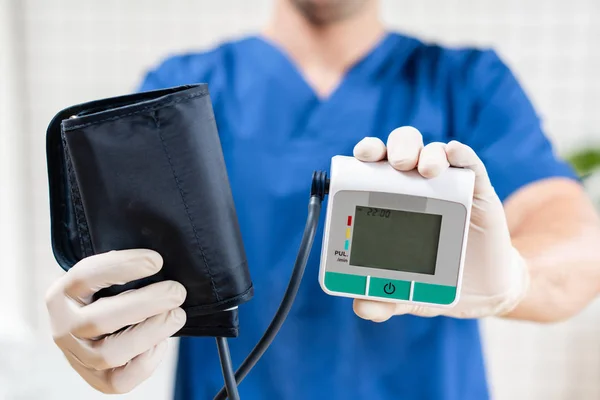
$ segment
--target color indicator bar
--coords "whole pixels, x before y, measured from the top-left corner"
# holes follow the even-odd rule
[[[350,214],[347,219],[347,226],[348,226],[346,230],[346,238],[344,248],[346,250],[350,249],[349,248],[349,240],[351,236],[351,229],[352,221],[352,217]]]

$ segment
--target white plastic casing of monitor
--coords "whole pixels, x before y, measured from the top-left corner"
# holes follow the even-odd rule
[[[395,169],[386,161],[371,163],[361,162],[353,157],[335,156],[331,160],[330,182],[319,276],[321,287],[329,295],[399,303],[412,303],[440,307],[451,307],[459,300],[468,233],[475,178],[473,170],[450,167],[436,178],[426,179],[416,171],[402,172]],[[356,206],[372,207],[391,210],[399,210],[424,214],[442,215],[435,270],[434,275],[350,265],[350,255],[352,248],[353,223]]]

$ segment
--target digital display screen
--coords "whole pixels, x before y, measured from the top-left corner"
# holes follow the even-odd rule
[[[432,275],[435,271],[442,216],[438,215],[361,206],[356,206],[350,255],[350,265]]]

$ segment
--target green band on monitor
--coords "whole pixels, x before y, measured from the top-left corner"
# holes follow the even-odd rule
[[[367,277],[333,272],[326,272],[324,282],[327,289],[334,292],[339,292],[351,294],[364,295],[366,290],[366,285]]]
[[[446,305],[450,304],[455,300],[457,288],[452,286],[447,286],[430,284],[415,282],[413,292],[413,301]]]

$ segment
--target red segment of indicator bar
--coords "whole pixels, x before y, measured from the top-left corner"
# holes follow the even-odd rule
[[[347,225],[350,226],[351,226],[352,222],[352,216],[348,216]]]

